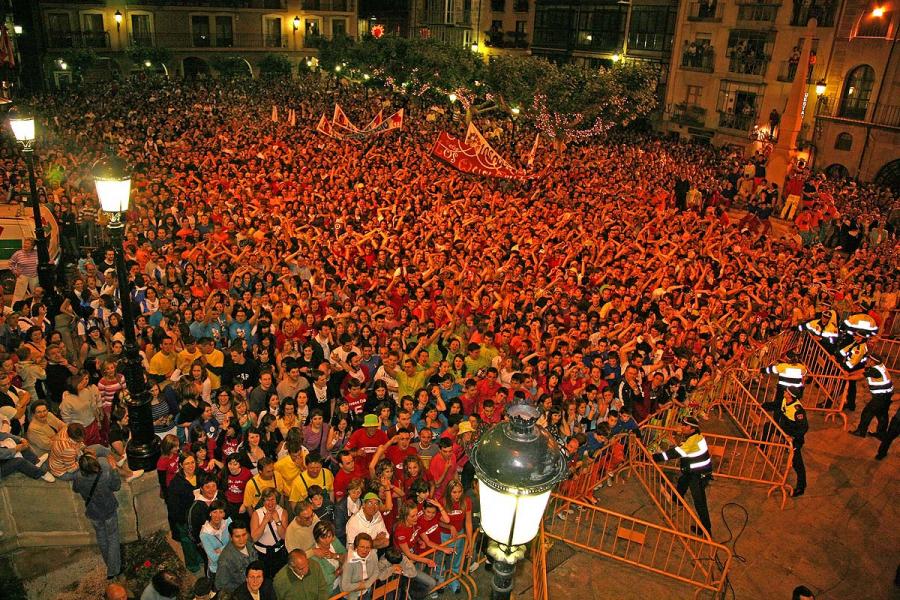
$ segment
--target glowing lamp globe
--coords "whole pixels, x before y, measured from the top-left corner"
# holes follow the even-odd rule
[[[112,214],[120,214],[128,211],[131,185],[131,177],[122,160],[112,156],[108,161],[98,164],[93,171],[96,192],[103,212]]]
[[[821,96],[825,93],[826,89],[826,84],[824,80],[821,80],[816,83],[815,89],[817,96]]]
[[[510,548],[527,543],[537,535],[552,488],[566,476],[566,456],[556,440],[543,428],[536,424],[540,413],[537,408],[528,404],[514,404],[507,409],[508,421],[498,424],[483,435],[472,450],[471,458],[479,486],[482,520],[481,525],[487,535],[497,543]]]
[[[29,144],[35,140],[35,119],[31,114],[21,110],[14,108],[9,111],[9,120],[10,126],[17,141],[24,144]]]

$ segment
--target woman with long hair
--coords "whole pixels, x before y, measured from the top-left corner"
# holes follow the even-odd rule
[[[67,379],[67,387],[63,394],[60,406],[60,418],[66,424],[79,423],[85,428],[85,445],[89,446],[94,444],[105,443],[105,436],[107,432],[101,431],[101,417],[100,396],[96,386],[91,384],[88,371],[81,370]]]
[[[203,560],[198,551],[196,544],[190,538],[190,529],[188,521],[188,512],[195,499],[194,491],[200,488],[203,480],[198,476],[197,461],[194,455],[189,453],[182,453],[179,457],[179,468],[169,485],[166,495],[166,503],[170,522],[174,527],[172,531],[172,538],[180,543],[188,572],[197,573],[203,566]]]

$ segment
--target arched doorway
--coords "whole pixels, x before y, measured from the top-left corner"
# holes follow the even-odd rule
[[[885,164],[877,173],[874,179],[876,184],[890,188],[896,194],[900,194],[900,158]]]
[[[195,57],[187,57],[183,59],[182,66],[184,77],[185,79],[210,78],[210,69],[209,65],[205,60]]]
[[[850,177],[849,170],[845,166],[838,163],[834,163],[826,168],[824,172],[827,178],[832,179],[845,179]]]

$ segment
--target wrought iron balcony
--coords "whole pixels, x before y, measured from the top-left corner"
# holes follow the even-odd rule
[[[720,128],[746,132],[750,132],[757,119],[758,115],[754,112],[743,114],[737,114],[725,111],[719,111],[718,127]]]
[[[688,70],[694,70],[712,73],[714,69],[715,54],[712,46],[707,45],[696,48],[692,53],[691,49],[687,49],[682,52],[681,68]]]
[[[82,48],[103,49],[110,48],[110,42],[109,33],[105,31],[99,32],[52,32],[47,33],[47,44],[48,48]]]
[[[673,108],[670,119],[673,122],[684,125],[700,127],[704,127],[705,123],[707,110],[702,107],[685,103],[681,103],[673,106]]]

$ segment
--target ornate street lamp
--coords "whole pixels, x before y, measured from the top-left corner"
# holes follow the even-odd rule
[[[487,552],[493,560],[492,600],[509,600],[516,562],[525,555],[525,544],[537,535],[552,488],[566,477],[566,456],[557,442],[545,429],[536,425],[539,415],[538,409],[528,404],[514,404],[507,409],[509,420],[497,425],[483,435],[472,450],[471,459],[479,485],[481,526],[491,540]]]
[[[135,332],[135,323],[123,246],[123,237],[125,226],[125,214],[128,209],[131,185],[131,178],[122,160],[112,156],[108,161],[96,165],[93,174],[97,195],[103,211],[109,215],[108,231],[113,242],[119,295],[125,339],[123,366],[123,371],[129,396],[125,402],[128,412],[131,437],[126,449],[129,467],[133,470],[142,469],[146,471],[154,469],[160,453],[159,441],[154,432],[151,409],[146,377],[138,351]]]
[[[118,33],[120,30],[123,19],[123,14],[118,10],[116,10],[114,14],[114,19],[116,24],[117,30]]]
[[[50,260],[48,242],[41,215],[34,168],[35,116],[14,107],[9,112],[9,123],[17,142],[21,145],[29,176],[30,202],[35,228],[35,236],[38,259],[38,276],[40,284],[45,292],[50,311],[54,313],[58,304],[55,286],[55,268]]]

